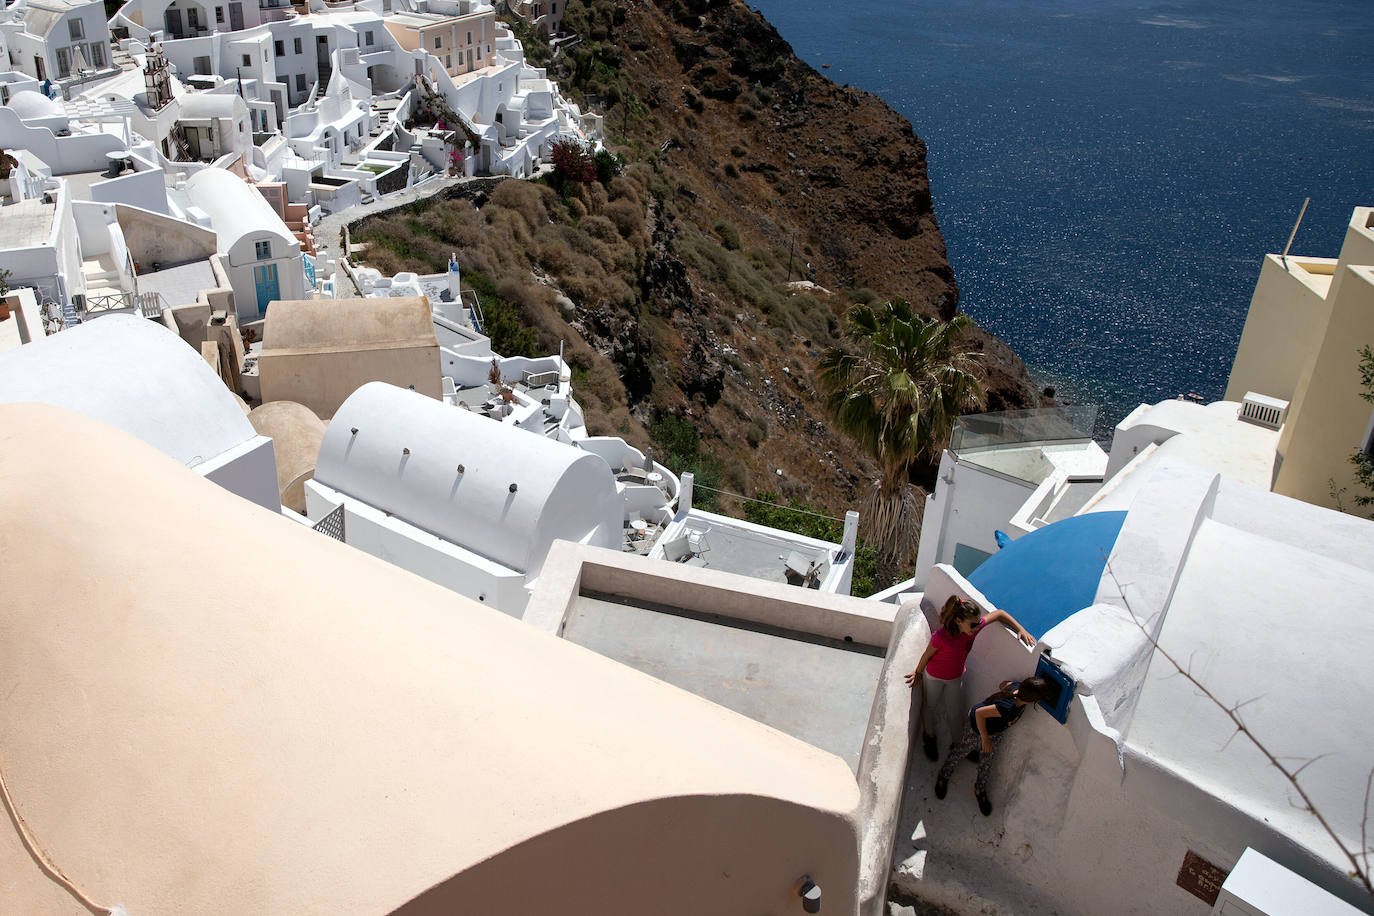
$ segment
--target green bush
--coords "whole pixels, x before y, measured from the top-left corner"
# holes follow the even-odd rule
[[[737,229],[730,223],[722,219],[718,219],[713,222],[713,230],[720,238],[723,245],[727,250],[736,251],[741,247],[740,239]]]
[[[823,517],[811,506],[791,498],[786,505],[779,504],[777,493],[765,490],[756,492],[755,499],[762,502],[744,502],[743,515],[746,521],[833,543],[841,542],[843,535],[843,521]],[[877,572],[877,550],[859,538],[856,547],[850,595],[866,598],[874,592],[874,578]]]

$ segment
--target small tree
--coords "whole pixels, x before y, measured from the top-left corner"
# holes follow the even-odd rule
[[[623,161],[621,157],[604,148],[595,154],[594,161],[594,169],[597,180],[604,185],[608,185],[613,178],[622,173],[623,169]]]
[[[552,146],[553,177],[556,189],[562,191],[572,182],[587,183],[597,179],[596,165],[589,146],[581,141],[569,138],[555,141]]]
[[[880,474],[864,500],[863,509],[871,539],[889,562],[896,562],[915,549],[920,509],[910,475],[919,462],[936,462],[959,414],[981,407],[985,397],[974,372],[981,355],[963,348],[963,338],[973,322],[962,314],[945,323],[917,315],[903,299],[879,305],[856,304],[847,315],[844,336],[848,348],[831,348],[821,357],[817,379],[837,428],[851,436],[878,463]]]
[[[1349,461],[1354,468],[1355,480],[1366,492],[1353,495],[1355,504],[1366,509],[1374,506],[1374,457],[1364,447],[1362,442],[1362,447],[1356,449],[1349,457]],[[1360,359],[1359,368],[1361,379],[1360,397],[1367,402],[1374,403],[1374,352],[1368,344],[1359,350]]]

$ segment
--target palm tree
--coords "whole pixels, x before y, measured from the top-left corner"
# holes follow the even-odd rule
[[[910,478],[913,466],[937,458],[959,415],[983,405],[985,393],[972,371],[980,355],[960,348],[960,338],[973,323],[962,313],[947,322],[917,316],[905,301],[898,299],[880,306],[855,305],[846,317],[845,337],[852,349],[830,348],[820,359],[818,380],[837,427],[854,438],[878,463],[880,472],[861,508],[869,524],[870,537],[891,563],[910,556],[915,547],[920,506]]]

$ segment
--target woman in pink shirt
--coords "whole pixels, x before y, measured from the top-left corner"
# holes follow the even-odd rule
[[[1028,646],[1035,646],[1035,639],[1007,612],[998,609],[984,616],[977,604],[958,596],[949,596],[941,610],[939,626],[932,635],[931,642],[914,671],[906,676],[906,682],[914,687],[919,681],[923,687],[923,750],[928,759],[934,761],[939,757],[935,730],[937,717],[943,718],[952,743],[959,741],[962,723],[961,681],[974,640],[987,624],[998,621],[1010,629]]]

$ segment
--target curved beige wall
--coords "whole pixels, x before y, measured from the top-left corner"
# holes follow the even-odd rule
[[[326,427],[324,422],[305,406],[293,401],[274,401],[261,405],[249,412],[248,417],[256,432],[273,440],[278,484],[282,505],[302,514],[305,513],[304,482],[312,478]]]
[[[848,842],[836,843],[847,831],[843,818],[771,798],[726,795],[664,799],[606,812],[531,839],[488,860],[416,898],[398,911],[399,916],[426,916],[444,914],[579,914],[585,916],[702,916],[706,914],[802,914],[797,885],[806,874],[822,888],[824,912],[855,913],[858,853]],[[587,856],[588,849],[616,848],[610,856]],[[796,881],[758,880],[768,874],[792,876]]]
[[[808,870],[823,883],[827,913],[854,913],[858,790],[840,759],[478,605],[231,495],[126,434],[57,407],[11,404],[0,408],[0,540],[7,570],[0,612],[0,768],[20,813],[52,860],[93,899],[137,913],[384,913],[466,895],[464,912],[543,913],[559,906],[549,874],[576,875],[577,912],[786,913],[795,880]],[[0,818],[0,866],[7,908],[28,914],[84,912],[36,866],[7,818]],[[235,544],[233,576],[206,563]]]

